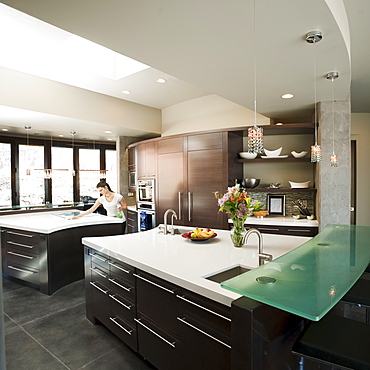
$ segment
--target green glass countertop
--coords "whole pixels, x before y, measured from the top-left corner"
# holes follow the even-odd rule
[[[314,321],[318,321],[342,298],[358,279],[364,271],[370,261],[370,226],[334,225],[328,225],[325,229],[312,239],[295,249],[271,262],[221,283],[222,287],[258,301]],[[261,276],[276,279],[273,283],[262,283],[257,281]]]

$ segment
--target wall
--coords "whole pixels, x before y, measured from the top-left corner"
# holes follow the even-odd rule
[[[162,136],[207,130],[250,126],[254,124],[254,112],[250,110],[216,95],[208,95],[198,98],[189,100],[169,107],[162,110]],[[270,125],[270,119],[264,116],[257,114],[257,125]]]
[[[370,150],[370,113],[352,113],[351,118],[351,139],[356,141],[357,149],[357,202],[356,207],[357,225],[363,225],[370,226],[370,198],[369,194],[370,174],[369,168]]]

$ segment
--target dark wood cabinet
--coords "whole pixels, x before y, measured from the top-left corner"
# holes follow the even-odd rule
[[[318,234],[318,227],[293,226],[288,226],[268,225],[252,224],[248,224],[245,228],[254,228],[258,229],[261,233],[272,234],[288,235],[297,236],[303,236],[312,237]],[[229,227],[231,228],[231,223]]]
[[[128,170],[131,171],[135,171],[136,169],[136,147],[131,147],[129,148],[128,149]]]
[[[156,143],[154,140],[153,142],[143,143],[136,146],[137,173],[138,179],[145,178],[152,178],[156,176],[156,155],[157,157],[156,148]]]
[[[180,137],[158,140],[158,200],[157,204],[158,222],[163,224],[163,213],[170,208],[174,209],[178,216],[177,224],[197,227],[226,228],[226,218],[224,214],[218,212],[217,202],[214,196],[213,191],[225,191],[228,186],[233,184],[233,179],[242,177],[242,167],[229,160],[229,151],[240,151],[242,147],[242,136],[231,132],[213,132],[215,133],[196,134]]]
[[[118,261],[92,249],[85,247],[85,266],[86,308],[86,316],[91,322],[95,324],[99,322],[105,326],[118,337],[133,349],[137,351],[137,334],[135,320],[136,316],[135,291],[134,269],[130,266],[120,261]]]
[[[136,211],[128,210],[127,211],[127,232],[130,233],[134,233],[138,232],[138,218],[137,213]]]

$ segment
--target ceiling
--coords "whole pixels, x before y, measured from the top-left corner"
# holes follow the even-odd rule
[[[187,100],[211,94],[215,94],[235,103],[253,110],[254,98],[254,78],[256,78],[257,112],[279,122],[312,122],[314,102],[314,73],[313,60],[316,53],[317,101],[331,100],[331,84],[324,76],[331,71],[339,71],[340,78],[335,81],[335,100],[346,100],[351,87],[352,112],[370,113],[370,68],[367,36],[369,31],[370,7],[368,0],[343,0],[350,31],[350,46],[346,37],[346,18],[334,12],[333,6],[340,8],[341,0],[312,0],[308,3],[302,0],[257,0],[254,16],[252,0],[188,0],[137,0],[133,1],[115,0],[96,1],[86,0],[3,0],[2,3],[72,33],[146,64],[151,68],[116,81],[105,79],[86,79],[81,88],[155,108],[162,109]],[[11,132],[22,132],[25,123],[35,127],[40,124],[41,134],[57,134],[70,118],[55,114],[48,115],[0,105],[0,127],[10,127]],[[110,129],[107,125],[74,119],[81,136]],[[314,30],[320,30],[323,35],[323,40],[315,45],[305,42],[306,33]],[[142,135],[142,131],[122,126],[111,135],[134,136]],[[294,99],[281,99],[283,93],[294,93]],[[165,78],[168,82],[162,85],[154,81],[158,78]],[[121,90],[131,90],[131,95],[122,95]],[[39,122],[48,122],[43,127]],[[347,54],[351,47],[351,57]]]

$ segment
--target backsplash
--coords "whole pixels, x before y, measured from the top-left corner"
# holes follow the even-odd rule
[[[311,213],[311,214],[315,214],[315,194],[310,192],[300,192],[298,191],[293,193],[293,192],[286,193],[282,191],[280,194],[280,192],[268,193],[269,192],[263,193],[258,193],[250,192],[249,195],[253,199],[257,200],[264,204],[267,209],[267,197],[270,193],[270,195],[285,195],[285,216],[291,216],[295,214],[300,214],[299,210],[294,206],[293,201],[299,199],[305,204]]]

